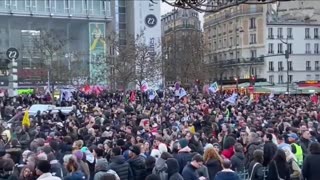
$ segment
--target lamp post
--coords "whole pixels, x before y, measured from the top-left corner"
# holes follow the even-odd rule
[[[238,77],[234,77],[234,79],[236,82],[236,92],[238,92]]]

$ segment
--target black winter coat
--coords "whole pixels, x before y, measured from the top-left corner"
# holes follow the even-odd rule
[[[254,168],[254,165],[258,162],[252,161],[249,165],[248,171],[249,177],[250,178],[251,176],[251,180],[264,180],[264,173],[262,164],[258,163]]]
[[[267,180],[274,180],[278,179],[278,174],[279,176],[279,177],[285,180],[290,180],[290,171],[289,167],[286,162],[283,164],[276,163],[275,161],[271,161],[269,165],[269,168],[267,176]],[[278,173],[277,171],[278,169]]]
[[[145,159],[141,156],[137,156],[137,157],[133,159],[129,159],[128,162],[130,166],[131,170],[130,174],[129,175],[129,180],[141,180],[145,179],[146,175]]]
[[[191,162],[193,155],[193,153],[187,152],[180,152],[176,154],[175,153],[174,158],[178,161],[179,165],[179,173],[182,173],[183,168],[187,165],[188,162]]]
[[[193,167],[189,162],[184,168],[182,172],[182,176],[184,180],[198,180],[199,178],[199,176],[197,172],[195,167]]]
[[[231,169],[237,172],[241,172],[244,171],[245,167],[244,169],[245,161],[245,157],[243,153],[237,152],[231,157],[231,162],[232,164]]]
[[[311,154],[306,157],[303,163],[302,170],[303,177],[308,180],[319,180],[320,178],[319,164],[320,160],[320,153],[316,154]]]
[[[222,168],[221,164],[219,160],[214,160],[212,159],[205,163],[206,167],[207,165],[210,180],[214,180],[215,177],[218,172],[222,170]]]
[[[117,156],[111,157],[110,161],[111,163],[109,165],[110,169],[114,170],[118,175],[121,180],[128,180],[129,178],[129,171],[130,167],[128,163],[125,160],[124,156],[123,155],[119,155]]]
[[[268,166],[270,162],[273,158],[277,150],[277,146],[272,142],[266,142],[264,145],[263,151],[264,159],[263,166]]]

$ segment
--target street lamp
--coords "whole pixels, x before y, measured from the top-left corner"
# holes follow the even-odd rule
[[[215,13],[227,8],[240,5],[243,4],[265,4],[274,3],[278,1],[291,1],[289,0],[162,0],[162,2],[163,2],[170,5],[171,6],[186,9],[193,9],[199,12],[211,12]],[[150,0],[150,2],[155,3],[154,0]]]
[[[234,79],[236,82],[236,90],[238,93],[238,77],[234,77]]]

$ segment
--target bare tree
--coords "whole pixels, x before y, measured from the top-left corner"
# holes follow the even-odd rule
[[[167,81],[180,81],[183,86],[189,86],[197,80],[203,82],[208,79],[208,69],[205,64],[203,56],[205,49],[204,42],[203,44],[201,33],[195,30],[191,30],[183,33],[171,34],[172,37],[169,36],[166,40],[164,40],[167,45],[174,45],[165,50],[166,52],[166,58],[164,58],[165,63],[163,64],[164,66],[165,76]]]

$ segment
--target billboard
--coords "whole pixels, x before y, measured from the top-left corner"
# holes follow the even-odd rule
[[[106,44],[105,40],[106,34],[106,25],[105,23],[91,22],[93,23],[89,23],[89,45],[90,43],[89,55],[90,59],[89,60],[90,82],[92,84],[106,84],[106,78],[102,78],[107,76],[101,72],[105,72],[104,69],[106,69],[105,65],[107,65],[102,62],[105,62],[106,54]]]

